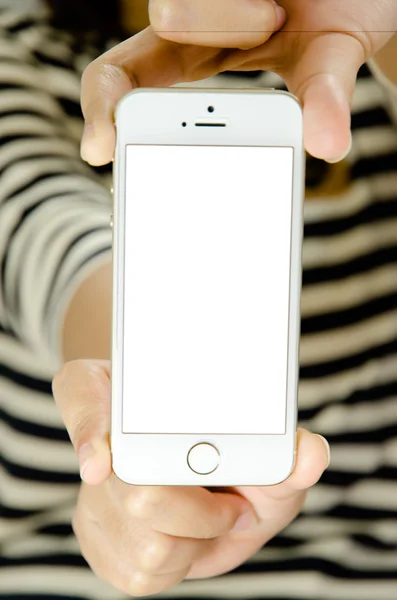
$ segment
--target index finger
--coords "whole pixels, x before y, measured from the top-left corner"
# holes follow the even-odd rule
[[[113,157],[115,142],[114,113],[118,101],[127,93],[137,87],[167,87],[176,83],[205,78],[219,71],[224,55],[216,48],[207,48],[180,44],[159,38],[150,26],[138,34],[118,45],[95,60],[85,69],[82,79],[81,104],[85,122],[85,129],[82,142],[81,152],[83,159],[93,165],[107,164]]]
[[[114,475],[109,479],[107,484],[114,499],[129,516],[146,522],[156,531],[177,537],[204,539],[211,539],[221,536],[232,529],[240,518],[245,527],[257,522],[256,516],[249,502],[239,494],[223,492],[211,492],[203,487],[191,486],[131,486],[121,481]]]

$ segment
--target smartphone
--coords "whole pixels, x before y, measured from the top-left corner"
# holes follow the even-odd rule
[[[121,99],[116,112],[117,143],[114,160],[114,207],[113,224],[114,296],[113,319],[111,443],[114,473],[123,481],[138,485],[261,486],[279,483],[288,477],[294,466],[297,405],[304,161],[301,107],[297,99],[288,93],[272,90],[214,90],[175,87],[166,89],[137,89]]]

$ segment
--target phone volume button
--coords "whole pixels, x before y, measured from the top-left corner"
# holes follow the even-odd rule
[[[109,220],[110,226],[112,229],[113,227],[113,214],[111,214],[110,217],[110,222]]]

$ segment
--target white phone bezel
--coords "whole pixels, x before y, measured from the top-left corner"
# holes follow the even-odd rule
[[[295,97],[284,92],[269,90],[219,90],[177,87],[164,89],[137,89],[125,96],[119,104],[116,113],[117,140],[114,163],[113,257],[113,303],[111,446],[114,473],[124,482],[139,485],[197,485],[208,486],[273,485],[286,479],[292,471],[295,457],[300,324],[301,254],[303,227],[304,156],[301,107]],[[294,148],[292,206],[290,288],[286,415],[286,433],[282,435],[246,435],[136,434],[122,433],[122,401],[124,262],[123,258],[124,236],[125,146],[132,144],[154,144],[268,146],[288,146]],[[189,449],[201,441],[215,445],[221,455],[220,466],[212,473],[200,476],[188,467],[187,458]],[[227,128],[182,127],[180,123],[208,119],[207,106],[215,106],[217,111],[209,116],[215,121],[227,119]]]

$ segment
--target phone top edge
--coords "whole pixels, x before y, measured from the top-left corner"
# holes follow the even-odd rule
[[[117,119],[120,108],[129,97],[133,95],[157,92],[169,94],[177,94],[181,92],[204,94],[212,93],[217,94],[228,94],[243,95],[247,94],[262,95],[277,95],[286,96],[295,102],[301,111],[303,107],[298,97],[288,91],[282,90],[275,88],[218,88],[185,86],[187,87],[179,86],[181,87],[155,87],[157,88],[139,87],[128,92],[121,98],[116,106],[115,113],[115,118]]]

